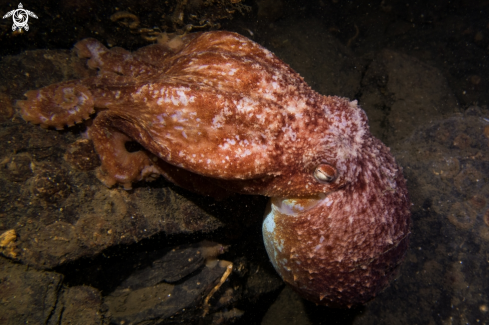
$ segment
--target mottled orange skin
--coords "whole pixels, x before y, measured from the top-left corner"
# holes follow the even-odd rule
[[[312,200],[316,205],[297,213],[283,213],[283,200],[279,198],[272,198],[267,211],[263,229],[264,239],[268,254],[279,274],[303,297],[314,302],[334,307],[349,307],[365,303],[374,297],[387,286],[402,261],[408,245],[410,217],[405,180],[400,172],[394,178],[384,177],[383,165],[394,166],[395,162],[385,146],[379,140],[372,137],[365,144],[378,149],[374,156],[358,156],[358,163],[363,172],[358,174],[356,182],[348,183],[341,189],[328,194],[324,200]],[[298,199],[294,206],[310,199]],[[270,217],[275,225],[270,227]],[[375,156],[385,158],[376,160]]]
[[[366,302],[383,289],[399,264],[406,250],[409,232],[409,201],[402,172],[385,146],[370,134],[365,113],[353,102],[343,98],[321,95],[313,91],[297,73],[267,50],[248,39],[235,33],[217,31],[187,35],[166,45],[151,45],[132,53],[119,48],[107,49],[96,40],[86,39],[74,45],[80,56],[88,58],[88,66],[99,71],[96,77],[59,83],[26,94],[27,100],[17,102],[24,119],[44,127],[63,128],[90,118],[90,114],[97,112],[88,132],[102,161],[97,177],[108,186],[120,184],[129,189],[134,181],[149,180],[162,175],[179,185],[201,193],[218,196],[221,189],[247,194],[267,195],[273,198],[264,225],[264,239],[272,262],[283,278],[307,299],[331,306],[349,306]],[[128,141],[137,141],[146,149],[129,154],[123,145]],[[282,198],[299,198],[292,213],[280,206]]]

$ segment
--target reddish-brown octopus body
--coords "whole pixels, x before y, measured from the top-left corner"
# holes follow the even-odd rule
[[[304,297],[319,304],[341,307],[365,303],[385,288],[402,260],[407,248],[410,222],[409,201],[403,174],[386,146],[370,134],[365,113],[356,102],[337,97],[323,96],[313,91],[297,73],[267,50],[250,40],[235,33],[218,31],[185,35],[164,45],[150,45],[132,53],[120,48],[108,49],[94,39],[82,40],[74,46],[81,57],[89,58],[88,66],[99,71],[97,76],[55,84],[26,94],[27,100],[17,102],[24,119],[44,127],[64,128],[89,118],[92,113],[97,113],[87,132],[103,162],[97,177],[109,187],[119,183],[128,189],[134,181],[154,179],[157,175],[163,175],[180,186],[205,194],[217,194],[220,189],[272,197],[263,222],[263,235],[269,256],[281,277]],[[129,153],[124,146],[127,141],[138,141],[146,150]]]

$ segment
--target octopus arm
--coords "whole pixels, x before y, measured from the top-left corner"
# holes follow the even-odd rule
[[[199,117],[206,118],[201,115],[194,115],[195,119],[181,123],[187,115],[179,114],[171,110],[155,115],[151,113],[146,114],[144,109],[135,109],[138,114],[133,115],[127,111],[123,114],[116,110],[115,106],[108,104],[109,109],[99,113],[90,129],[90,135],[101,158],[105,172],[110,175],[127,174],[109,162],[113,160],[119,160],[119,153],[124,150],[124,143],[117,145],[110,140],[114,134],[123,134],[127,137],[126,142],[130,139],[144,144],[145,149],[167,162],[173,165],[203,176],[225,179],[242,179],[259,178],[274,172],[277,168],[273,154],[269,149],[265,140],[258,134],[247,132],[248,128],[230,123],[217,128],[197,126]],[[140,163],[128,162],[126,167],[121,168],[126,170],[132,166],[136,169],[141,169]],[[122,183],[139,180],[136,174],[131,174],[126,181],[116,181]],[[114,150],[114,156],[110,152],[114,147],[121,150]],[[154,115],[160,117],[155,120]],[[119,142],[119,138],[113,140]]]
[[[82,82],[78,81],[68,81],[51,85],[38,90],[31,90],[26,93],[27,100],[18,100],[16,105],[20,108],[22,117],[26,120],[34,124],[40,124],[43,128],[54,127],[61,130],[64,126],[71,126],[84,120],[89,119],[90,114],[95,113],[93,95],[89,88]]]
[[[80,58],[88,58],[87,64],[90,69],[99,69],[100,72],[111,72],[120,75],[135,77],[139,75],[146,75],[153,73],[158,73],[158,67],[144,60],[144,56],[135,55],[124,49],[116,47],[109,50],[97,40],[90,38],[77,42],[74,47],[77,53]]]
[[[101,159],[102,165],[97,171],[97,176],[106,186],[110,187],[118,183],[123,185],[125,189],[130,189],[133,182],[144,180],[150,181],[161,175],[175,184],[192,191],[219,199],[227,197],[231,194],[222,186],[207,177],[197,174],[193,171],[182,168],[170,163],[172,155],[169,149],[158,144],[141,125],[132,121],[130,117],[116,114],[109,110],[100,112],[89,130],[89,135]],[[126,147],[127,143],[134,140],[145,144],[145,149],[134,152],[129,152]],[[157,155],[167,156],[167,160],[158,159]],[[158,154],[154,156],[151,151]]]

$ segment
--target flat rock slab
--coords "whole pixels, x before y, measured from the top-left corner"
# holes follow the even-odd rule
[[[183,283],[171,284],[164,282],[133,290],[129,289],[118,289],[105,298],[105,303],[108,305],[111,316],[112,322],[118,324],[161,324],[166,318],[168,323],[170,317],[178,319],[178,313],[185,313],[185,319],[195,321],[202,317],[203,311],[201,308],[202,299],[220,280],[226,269],[218,263],[213,267],[204,267],[194,274],[188,277]]]
[[[0,173],[0,188],[4,195],[0,200],[3,207],[0,229],[6,230],[13,229],[17,232],[16,251],[8,256],[33,266],[46,269],[86,256],[94,255],[111,246],[136,242],[162,232],[168,235],[198,232],[204,233],[213,231],[223,226],[221,221],[188,199],[167,187],[154,188],[146,187],[136,189],[130,192],[119,189],[109,189],[99,183],[91,171],[80,171],[73,168],[63,159],[63,139],[61,145],[45,145],[51,153],[47,159],[40,158],[26,143],[21,154],[9,153],[8,148],[0,148],[0,152],[5,153],[1,159],[3,163]],[[9,142],[22,141],[19,137],[11,136]],[[53,137],[63,137],[52,132]],[[32,128],[34,134],[38,131]]]
[[[106,324],[107,319],[105,316],[104,310],[102,310],[102,298],[100,293],[97,289],[87,286],[77,286],[70,288],[66,287],[60,292],[57,305],[47,325],[55,325],[82,324],[99,325]]]
[[[19,264],[13,264],[5,258],[0,257],[0,323],[5,325],[30,324],[46,324],[50,318],[55,309],[58,297],[58,293],[61,287],[63,275],[53,272],[38,271]]]
[[[171,283],[178,281],[201,268],[206,262],[206,257],[204,251],[204,245],[198,244],[180,246],[168,249],[163,256],[152,261],[150,266],[138,270],[134,272],[120,284],[117,290],[120,291],[127,289],[134,290],[155,285],[162,282]],[[219,250],[220,244],[212,243],[217,248],[215,251]]]
[[[168,249],[163,256],[153,260],[151,264],[134,272],[127,278],[111,293],[105,299],[112,321],[117,324],[161,324],[167,322],[173,322],[180,318],[188,322],[198,320],[211,308],[210,303],[203,307],[206,295],[216,286],[215,296],[221,297],[224,290],[218,290],[227,278],[223,278],[228,266],[233,267],[229,262],[217,260],[217,256],[223,253],[226,249],[221,244],[204,241],[196,244],[179,246]],[[223,286],[229,288],[227,284]]]

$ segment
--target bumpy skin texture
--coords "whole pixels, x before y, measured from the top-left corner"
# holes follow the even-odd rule
[[[26,93],[27,100],[17,102],[24,119],[44,127],[62,128],[89,118],[93,111],[98,112],[87,132],[103,162],[97,176],[108,186],[120,184],[129,189],[132,182],[153,179],[161,174],[179,185],[198,192],[218,196],[221,188],[239,193],[264,195],[272,197],[263,227],[264,239],[271,260],[282,277],[303,296],[317,303],[341,307],[364,303],[372,298],[385,287],[397,268],[407,248],[410,222],[409,203],[404,179],[388,148],[370,134],[365,113],[356,103],[343,98],[321,95],[313,91],[300,76],[266,49],[239,34],[218,31],[186,35],[165,45],[150,45],[132,53],[119,48],[108,49],[94,39],[85,39],[74,45],[80,56],[88,58],[89,67],[100,70],[98,75],[87,79],[64,82]],[[127,141],[137,141],[146,149],[129,153],[124,146]]]

